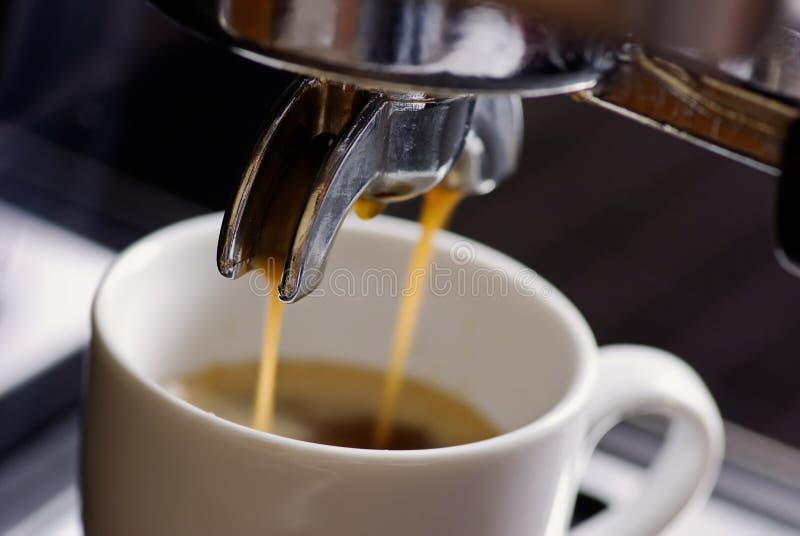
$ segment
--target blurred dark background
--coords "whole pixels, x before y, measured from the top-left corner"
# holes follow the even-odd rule
[[[773,180],[635,124],[565,98],[527,101],[525,150],[519,173],[490,196],[465,201],[454,220],[452,230],[486,243],[525,262],[564,291],[586,315],[601,343],[634,342],[664,347],[689,361],[709,384],[727,419],[800,448],[800,360],[800,281],[783,272],[773,260],[771,231]],[[8,0],[0,4],[0,198],[116,249],[165,224],[199,213],[223,208],[231,196],[252,145],[273,103],[292,78],[226,53],[180,30],[140,0],[83,0],[79,2]],[[411,202],[390,212],[414,218],[417,206]]]

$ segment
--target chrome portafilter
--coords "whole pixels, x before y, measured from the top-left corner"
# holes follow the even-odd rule
[[[460,169],[447,184],[475,194],[486,192],[515,169],[522,127],[518,98],[567,94],[685,140],[779,178],[777,234],[781,258],[796,265],[800,260],[800,178],[794,156],[800,149],[800,15],[784,0],[305,0],[150,0],[155,6],[190,29],[245,58],[306,77],[294,87],[258,144],[232,207],[228,212],[220,239],[219,266],[222,275],[236,278],[257,266],[262,258],[282,259],[286,269],[279,289],[282,300],[295,301],[314,288],[341,220],[357,198],[379,205],[417,196],[441,181],[455,164]]]
[[[235,278],[261,266],[266,258],[284,262],[278,291],[282,301],[293,302],[310,293],[319,283],[331,245],[345,217],[359,198],[383,205],[417,196],[439,184],[458,161],[463,169],[463,180],[446,185],[469,194],[486,193],[512,172],[519,153],[522,127],[521,107],[517,97],[429,97],[423,94],[402,94],[365,90],[350,85],[302,78],[289,91],[276,116],[258,142],[234,201],[225,216],[218,251],[218,266],[223,276]]]

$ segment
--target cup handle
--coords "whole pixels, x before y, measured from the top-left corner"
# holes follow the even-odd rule
[[[665,443],[649,470],[641,495],[631,503],[611,506],[606,510],[577,527],[572,534],[576,536],[637,536],[658,534],[686,511],[701,505],[710,494],[716,481],[724,454],[724,435],[722,421],[713,398],[696,372],[676,356],[655,348],[631,345],[617,345],[600,348],[599,378],[589,406],[589,455],[594,450],[600,438],[623,419],[642,414],[663,414],[671,420]]]

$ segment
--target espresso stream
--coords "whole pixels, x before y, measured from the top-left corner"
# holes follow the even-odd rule
[[[406,284],[401,295],[386,375],[373,436],[373,448],[386,448],[390,439],[401,390],[403,386],[409,351],[413,341],[422,300],[428,285],[428,267],[432,254],[432,241],[434,234],[445,226],[462,196],[460,191],[439,187],[431,190],[424,196],[420,219],[422,233],[413,252],[406,276]]]
[[[420,387],[405,377],[408,356],[413,340],[422,300],[427,286],[427,270],[432,254],[432,241],[434,233],[445,226],[462,196],[460,192],[438,186],[424,196],[420,219],[422,232],[413,252],[401,296],[389,356],[389,363],[381,382],[380,397],[363,399],[362,411],[371,405],[375,410],[372,415],[364,414],[358,422],[348,422],[352,429],[345,434],[349,442],[380,449],[397,448],[396,444],[421,443],[407,440],[408,430],[399,425],[397,419],[404,389],[420,391]],[[279,345],[284,305],[279,299],[277,289],[281,274],[276,270],[266,270],[271,283],[265,315],[260,363],[258,367],[251,426],[257,430],[282,432],[274,427],[276,399],[280,394],[286,379],[279,378],[281,368],[278,358]],[[229,382],[216,379],[201,372],[199,376],[187,376],[184,382],[187,392],[207,393],[204,395],[192,395],[190,401],[221,415],[219,399],[210,395],[214,385],[220,382],[226,386]],[[355,209],[362,216],[371,217],[380,211],[381,206],[361,202]],[[225,377],[237,373],[217,367],[214,373]],[[421,397],[430,400],[445,400],[448,396],[442,395]],[[293,376],[296,370],[287,364],[284,376]],[[342,373],[335,377],[327,375],[331,382],[343,382]],[[351,388],[364,389],[364,385],[352,384]],[[318,384],[320,394],[329,390]],[[231,419],[241,422],[241,414]],[[481,432],[474,436],[482,439],[485,434]],[[323,440],[331,434],[320,434]],[[247,364],[243,370],[252,371]],[[395,434],[399,442],[392,439]]]
[[[278,270],[271,270],[271,292],[269,296],[265,314],[260,365],[258,369],[253,412],[252,427],[259,430],[266,431],[270,430],[274,414],[276,377],[277,371],[279,346],[284,309],[284,305],[279,298],[277,289],[280,282],[280,274]]]

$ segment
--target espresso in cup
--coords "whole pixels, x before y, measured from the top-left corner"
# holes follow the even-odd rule
[[[282,436],[323,444],[360,448],[372,448],[376,417],[375,412],[385,380],[385,371],[338,363],[299,358],[282,359],[277,367],[274,414],[271,431]],[[475,442],[496,436],[499,432],[490,421],[468,403],[430,383],[406,377],[398,402],[390,438],[385,449],[402,450],[446,447]],[[236,363],[218,362],[199,370],[164,382],[164,386],[171,392],[197,407],[222,418],[247,426],[251,424],[254,395],[254,379],[259,363],[255,360]]]
[[[278,353],[285,305],[280,301],[277,290],[282,275],[274,268],[285,264],[276,258],[263,258],[258,261],[267,268],[262,270],[271,287],[266,305],[260,361],[257,365],[234,372],[241,375],[242,386],[246,386],[248,375],[254,386],[246,398],[252,399],[252,412],[249,421],[245,418],[246,405],[239,404],[236,421],[262,431],[341,446],[383,449],[419,449],[454,445],[492,437],[487,422],[472,428],[465,423],[481,420],[477,413],[444,393],[425,388],[434,395],[420,398],[440,405],[430,409],[418,404],[420,410],[410,424],[397,423],[402,398],[416,397],[423,387],[415,386],[411,395],[403,394],[407,364],[427,281],[427,272],[433,249],[432,239],[435,233],[446,225],[462,196],[462,192],[439,186],[426,193],[420,214],[421,234],[412,253],[398,307],[386,372],[381,374],[340,370],[333,374],[322,374],[323,380],[330,382],[344,382],[360,403],[345,412],[335,412],[335,420],[325,419],[323,423],[308,415],[294,415],[291,419],[277,414],[280,385]],[[227,376],[233,372],[210,368],[203,373],[185,378],[177,382],[188,395],[194,390],[209,393],[210,386],[219,384],[217,375]],[[464,417],[456,420],[456,427],[462,431],[452,437],[433,434],[435,417],[442,417],[436,409],[450,408],[445,414]],[[342,390],[321,385],[302,402],[305,407],[318,406],[325,403],[326,397],[315,397],[316,392],[322,395]],[[369,220],[379,212],[373,205],[357,203],[354,211]],[[204,398],[186,396],[189,402],[209,411],[216,412]],[[229,394],[221,390],[211,397],[229,408]],[[310,426],[315,432],[298,434],[295,429]],[[339,407],[338,400],[330,396],[333,409]],[[296,382],[299,386],[305,382],[302,376]],[[277,426],[276,419],[283,420],[283,426]]]

